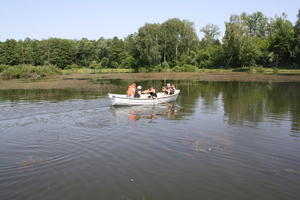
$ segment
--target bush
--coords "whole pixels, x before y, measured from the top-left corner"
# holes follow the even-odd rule
[[[138,69],[138,72],[141,73],[146,73],[147,71],[148,70],[144,67],[142,67]]]
[[[64,69],[78,69],[80,67],[76,64],[71,64],[73,65],[69,65]]]
[[[265,72],[265,68],[264,70],[263,66],[259,65],[261,66],[257,67],[256,71],[260,73],[261,73]]]
[[[153,72],[161,72],[163,69],[161,65],[157,65],[153,67]]]
[[[236,68],[231,71],[235,72],[244,72],[249,71],[249,67],[242,67],[240,68]]]
[[[2,71],[7,69],[11,66],[7,65],[1,64],[0,67],[0,72],[2,72]]]
[[[162,62],[162,64],[161,65],[163,70],[166,71],[170,69],[170,66],[168,62]]]
[[[184,72],[194,72],[198,71],[198,68],[193,65],[187,64],[186,64],[182,67]]]
[[[181,67],[179,67],[178,65],[172,68],[173,73],[174,72],[181,72],[182,71]]]
[[[95,69],[99,68],[100,65],[95,61],[92,61],[90,65],[89,66],[90,69]]]
[[[274,72],[272,72],[276,75],[280,74],[279,73],[279,69],[277,68],[273,68]]]
[[[2,71],[1,75],[8,78],[31,77],[34,76],[52,76],[58,74],[62,74],[62,70],[58,68],[54,65],[37,66],[27,65],[18,65],[16,66],[11,66],[7,68]]]
[[[254,73],[254,68],[252,67],[249,68],[249,73],[252,74]]]

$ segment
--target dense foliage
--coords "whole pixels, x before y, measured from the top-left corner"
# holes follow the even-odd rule
[[[201,41],[197,36],[194,26],[194,23],[187,20],[180,20],[176,18],[170,19],[161,24],[153,24],[147,23],[135,33],[129,35],[123,39],[116,37],[109,39],[101,38],[97,40],[89,40],[85,38],[77,40],[54,38],[43,39],[41,41],[29,38],[17,41],[13,39],[8,39],[4,42],[0,42],[0,65],[5,66],[16,66],[20,65],[41,66],[50,66],[54,65],[61,69],[82,68],[101,69],[110,68],[117,69],[121,68],[126,69],[133,69],[137,71],[165,71],[171,69],[174,71],[194,71],[198,69],[257,67],[255,66],[277,68],[300,68],[300,9],[295,24],[287,20],[285,14],[272,18],[268,18],[260,12],[256,12],[252,14],[231,15],[228,22],[225,22],[226,30],[221,42],[217,39],[221,34],[217,25],[209,24],[199,30],[205,34]],[[4,69],[8,70],[8,67],[1,67],[0,71]]]

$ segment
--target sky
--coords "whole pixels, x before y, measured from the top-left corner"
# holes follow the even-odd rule
[[[268,18],[279,16],[284,12],[288,15],[287,19],[295,24],[300,6],[299,0],[251,0],[246,1],[236,0],[208,0],[204,1],[200,0],[151,0],[147,1],[137,0],[75,0],[0,0],[0,41],[4,42],[8,39],[23,40],[26,38],[41,40],[51,38],[78,39],[86,38],[90,40],[97,40],[102,37],[106,39],[112,38],[116,36],[121,39],[138,31],[138,29],[148,23],[157,23],[161,24],[171,18],[177,18],[181,20],[187,20],[194,23],[197,35],[200,39],[204,36],[199,30],[208,23],[218,25],[220,29],[222,38],[225,32],[225,27],[224,22],[228,22],[231,15],[235,14],[239,15],[243,12],[250,14],[260,11]]]

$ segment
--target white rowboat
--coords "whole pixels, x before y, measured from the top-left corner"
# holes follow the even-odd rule
[[[177,98],[180,91],[181,90],[175,90],[175,94],[171,95],[165,95],[164,92],[158,93],[157,94],[157,98],[148,98],[149,95],[147,94],[141,94],[143,95],[139,98],[136,98],[126,97],[126,95],[116,94],[111,94],[109,93],[108,95],[111,101],[111,104],[114,105],[146,105],[159,104],[161,103],[175,101]]]

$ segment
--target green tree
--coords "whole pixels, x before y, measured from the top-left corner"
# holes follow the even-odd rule
[[[236,15],[231,15],[230,20],[229,22],[225,22],[225,25],[226,29],[225,34],[223,38],[224,47],[226,52],[227,52],[228,61],[225,67],[229,65],[233,67],[238,67],[242,66],[242,51],[243,47],[246,43],[247,36],[248,30],[245,26],[240,16]]]
[[[93,60],[94,61],[99,61],[97,49],[97,42],[93,40],[89,40],[86,38],[82,38],[81,40],[76,42],[76,62],[79,66],[84,67],[89,67]]]
[[[135,70],[136,72],[138,67],[139,66],[143,65],[143,61],[141,59],[140,52],[139,50],[140,46],[138,40],[138,33],[133,33],[135,34],[131,34],[124,38],[124,43],[126,52],[128,52],[129,56],[133,58],[134,59],[128,58],[131,59],[130,63],[130,68]],[[126,59],[128,59],[127,57]]]
[[[41,60],[42,64],[47,65],[49,65],[50,64],[52,48],[51,47],[51,40],[53,39],[49,38],[51,39],[44,39],[40,41],[40,50]]]
[[[256,65],[256,61],[259,57],[261,54],[259,47],[259,39],[255,37],[248,37],[246,41],[245,40],[245,45],[242,46],[241,53],[241,59],[243,63],[243,66],[247,66],[252,67]]]
[[[100,65],[95,61],[92,61],[90,65],[89,66],[90,69],[98,69]]]
[[[155,65],[159,64],[161,60],[161,56],[159,43],[160,35],[161,37],[160,30],[160,24],[150,24],[146,23],[143,27],[139,28],[137,38],[137,44],[138,42],[137,48],[139,52],[139,56],[142,61],[147,65]]]
[[[109,68],[109,59],[107,57],[103,57],[101,60],[100,64],[101,68]]]
[[[286,66],[290,64],[291,64],[292,50],[292,42],[294,35],[294,28],[291,22],[287,20],[286,19],[287,15],[283,13],[281,17],[275,16],[275,19],[271,18],[270,25],[270,33],[269,37],[270,45],[270,51],[275,53],[276,59],[273,61],[276,63],[273,63],[274,67],[281,66]]]
[[[127,58],[122,61],[121,66],[122,68],[129,69],[134,69],[135,64],[135,60],[134,57],[130,56],[127,57]]]
[[[97,39],[96,45],[97,61],[102,61],[100,60],[104,57],[108,57],[109,51],[108,47],[110,43],[111,39],[106,39],[102,37],[98,40]]]
[[[109,47],[109,58],[110,66],[114,68],[119,68],[119,67],[123,60],[124,60],[129,56],[127,52],[125,51],[124,42],[120,39],[118,37],[114,37],[111,42],[111,43]]]
[[[163,37],[165,52],[164,58],[164,62],[166,58],[172,61],[172,60],[176,61],[179,58],[180,54],[178,50],[179,50],[180,42],[181,41],[180,34],[182,31],[182,22],[178,18],[174,18],[168,20],[162,24],[163,33]]]
[[[197,67],[202,68],[212,68],[212,60],[211,60],[212,58],[210,54],[207,50],[208,49],[203,49],[199,51],[197,57],[197,62],[199,66]]]
[[[248,29],[248,33],[253,36],[262,37],[266,37],[268,33],[268,27],[269,23],[268,22],[268,18],[265,16],[264,16],[262,12],[256,12],[250,15],[247,15],[244,11],[241,15],[241,17]]]
[[[216,44],[218,39],[217,38],[221,33],[218,25],[208,23],[203,27],[199,31],[204,33],[204,36],[202,40],[203,47],[208,47],[206,46],[214,45]]]
[[[182,44],[181,47],[182,49],[181,54],[185,54],[190,55],[190,51],[197,51],[198,49],[197,47],[199,40],[196,33],[194,26],[194,23],[187,20],[183,20],[182,23],[182,27],[180,35],[180,40]]]
[[[0,64],[5,64],[4,50],[4,46],[5,44],[4,43],[0,41]]]
[[[42,58],[40,41],[39,41],[35,39],[31,41],[31,43],[30,47],[32,51],[31,57],[32,63],[35,66],[42,65],[43,63],[41,58]],[[27,59],[30,60],[30,54]]]
[[[20,44],[15,40],[13,39],[9,39],[4,42],[2,46],[3,48],[3,64],[10,65],[17,65],[22,63],[21,58],[21,53],[22,53]]]
[[[297,20],[294,27],[294,34],[293,45],[292,56],[294,60],[294,61],[293,65],[298,68],[300,68],[300,10],[299,8],[297,16]]]
[[[52,49],[50,57],[50,62],[55,65],[62,69],[63,69],[69,65],[73,64],[74,63],[75,53],[75,44],[73,41],[65,39],[64,39],[55,38],[51,39],[51,45]]]

